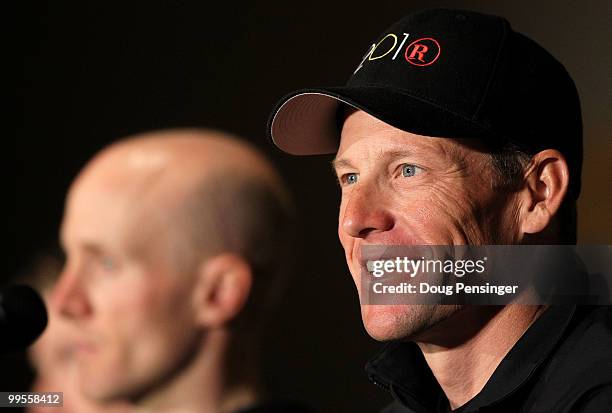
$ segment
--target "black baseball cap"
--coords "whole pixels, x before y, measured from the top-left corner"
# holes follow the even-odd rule
[[[335,153],[338,149],[341,124],[338,120],[346,106],[362,110],[396,128],[420,135],[451,138],[478,138],[496,144],[510,142],[529,153],[534,153],[547,148],[557,149],[565,156],[570,172],[570,194],[576,200],[580,191],[580,177],[582,162],[582,124],[579,97],[574,83],[563,65],[537,43],[512,29],[508,21],[501,17],[462,10],[430,9],[408,15],[385,31],[368,48],[345,86],[312,88],[295,91],[282,98],[273,110],[268,123],[268,132],[275,145],[289,154],[304,155]]]

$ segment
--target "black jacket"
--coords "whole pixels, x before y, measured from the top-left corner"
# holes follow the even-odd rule
[[[276,400],[274,401],[267,401],[242,409],[234,413],[313,413],[315,411],[305,405],[294,401],[282,400]]]
[[[612,412],[612,306],[550,306],[528,329],[502,361],[481,392],[463,406],[453,411],[464,413],[473,412],[552,413],[595,413]],[[390,392],[395,401],[382,411],[385,413],[451,412],[448,401],[427,365],[418,346],[413,343],[390,343],[366,365],[366,370],[371,381]]]

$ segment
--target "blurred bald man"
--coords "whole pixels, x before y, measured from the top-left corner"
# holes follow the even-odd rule
[[[147,412],[305,412],[293,403],[266,403],[261,387],[258,350],[261,328],[276,300],[286,275],[285,265],[289,255],[292,212],[288,195],[277,173],[257,151],[239,139],[218,132],[205,130],[169,130],[133,137],[111,145],[87,164],[70,188],[61,229],[61,242],[67,256],[67,262],[54,292],[52,303],[56,310],[78,327],[80,336],[75,347],[81,391],[88,397],[99,401],[128,400]]]

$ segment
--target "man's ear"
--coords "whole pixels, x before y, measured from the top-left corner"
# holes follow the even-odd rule
[[[521,200],[521,231],[525,234],[535,234],[545,230],[560,207],[567,193],[569,181],[569,172],[566,160],[558,150],[547,149],[534,155],[524,177],[525,185],[519,196]]]
[[[200,325],[208,327],[220,327],[228,323],[237,316],[247,302],[251,290],[252,280],[252,271],[245,259],[235,254],[225,253],[205,260],[199,268],[193,296],[194,304],[196,311],[196,320]]]

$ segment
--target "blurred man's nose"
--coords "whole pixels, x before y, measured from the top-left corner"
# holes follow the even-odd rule
[[[340,229],[350,236],[356,238],[367,238],[379,233],[391,230],[394,224],[393,218],[389,211],[384,207],[384,204],[374,189],[365,187],[354,189],[345,201],[345,205],[342,216],[340,218]]]
[[[91,308],[80,276],[77,272],[72,270],[67,266],[63,271],[54,288],[51,299],[51,305],[55,311],[62,315],[72,318],[80,318],[85,317],[91,313]]]

